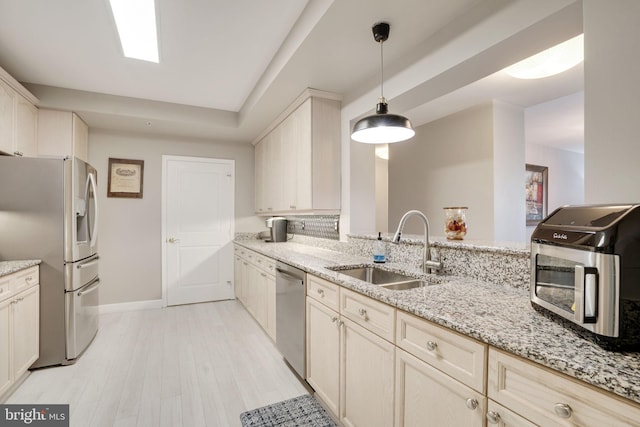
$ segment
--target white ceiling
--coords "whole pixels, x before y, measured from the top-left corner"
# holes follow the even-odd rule
[[[347,102],[375,89],[379,83],[379,47],[373,40],[370,27],[382,19],[391,23],[391,35],[385,46],[385,74],[392,76],[430,52],[447,47],[447,42],[503,9],[529,0],[270,0],[156,0],[159,32],[160,64],[123,58],[107,0],[0,0],[0,65],[39,97],[43,107],[75,109],[92,127],[136,132],[179,135],[248,142],[254,138],[306,87],[341,93]],[[518,105],[529,106],[581,91],[582,68],[566,74],[565,78],[545,79],[548,89],[529,83],[509,81],[494,75],[405,112],[417,125],[488,99],[501,99]],[[568,110],[581,107],[581,103],[568,104],[566,100],[552,115],[565,125],[561,118]],[[526,117],[538,117],[547,109],[540,105]],[[539,0],[544,4],[553,4],[552,0]],[[545,143],[542,136],[537,136],[538,143]],[[572,118],[582,115],[572,111]],[[548,125],[547,119],[536,119]]]

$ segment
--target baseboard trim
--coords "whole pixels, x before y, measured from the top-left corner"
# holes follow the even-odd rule
[[[163,308],[163,300],[151,300],[130,302],[126,303],[105,304],[99,306],[99,313],[102,314],[120,312],[151,309]]]

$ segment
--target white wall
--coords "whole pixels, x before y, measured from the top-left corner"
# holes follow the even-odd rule
[[[100,272],[102,282],[100,290],[101,305],[137,301],[158,300],[162,298],[161,219],[161,189],[162,155],[175,155],[231,159],[235,160],[235,205],[236,231],[255,231],[264,229],[263,223],[254,215],[253,148],[250,144],[229,143],[199,140],[182,140],[170,138],[158,138],[90,131],[89,161],[98,171],[100,217],[99,222],[99,252],[101,261]],[[144,160],[144,186],[142,199],[107,198],[107,170],[109,157]]]
[[[525,166],[525,148],[524,113],[523,108],[498,101],[493,102],[493,140],[494,208],[493,212],[494,226],[493,240],[523,242],[526,238],[526,209],[525,205],[523,177]]]
[[[429,218],[431,236],[444,236],[444,206],[467,206],[468,239],[493,240],[494,193],[493,188],[493,109],[491,104],[485,104],[449,116],[416,128],[416,136],[411,140],[390,145],[389,162],[389,229],[394,231],[402,215],[410,209],[420,210]],[[422,224],[415,219],[407,223],[404,233],[419,234],[423,232]]]
[[[640,109],[640,85],[637,80],[640,75],[640,26],[638,22],[640,15],[640,0],[618,0],[614,1],[584,0],[583,7],[585,42],[585,200],[589,203],[601,203],[640,202],[640,123],[638,116]]]
[[[548,167],[548,214],[558,207],[569,204],[584,204],[585,185],[584,172],[584,154],[570,151],[562,150],[529,142],[527,142],[525,148],[526,156],[526,163],[531,164]],[[535,226],[529,226],[527,229],[527,240],[529,240]]]

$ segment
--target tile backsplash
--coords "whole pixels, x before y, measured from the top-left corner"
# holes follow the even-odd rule
[[[288,221],[287,228],[288,233],[296,235],[320,238],[334,240],[339,240],[339,215],[312,215],[308,216],[286,216]]]

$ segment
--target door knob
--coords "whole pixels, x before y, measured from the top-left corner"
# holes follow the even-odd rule
[[[181,240],[171,237],[166,240],[167,243],[176,243],[180,241]]]

